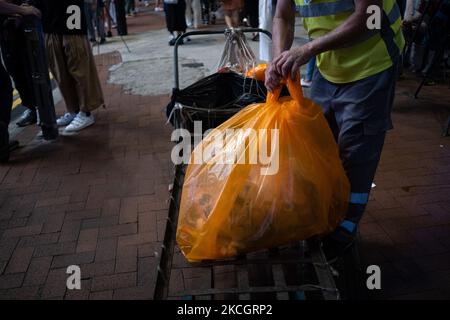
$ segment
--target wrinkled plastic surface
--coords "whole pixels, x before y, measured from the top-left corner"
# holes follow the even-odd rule
[[[251,69],[247,72],[246,76],[263,82],[265,79],[265,72],[268,64],[262,63]]]
[[[204,78],[182,90],[178,90],[173,93],[172,98],[166,109],[167,116],[172,124],[177,127],[182,127],[192,131],[194,121],[202,121],[204,130],[216,127],[221,124],[242,109],[250,104],[264,101],[267,93],[264,83],[250,78],[246,78],[239,74],[232,72],[227,73],[216,73]]]
[[[219,72],[230,71],[239,73],[244,74],[256,65],[256,58],[254,54],[247,41],[244,33],[238,29],[230,29],[226,34],[226,40],[224,50],[218,66]]]
[[[346,212],[349,198],[349,183],[340,160],[336,143],[321,109],[310,100],[303,98],[300,85],[289,80],[288,85],[291,97],[279,98],[280,91],[269,93],[267,102],[248,106],[217,128],[219,130],[232,129],[279,129],[279,171],[273,175],[261,175],[266,166],[259,164],[220,164],[218,159],[229,150],[223,148],[219,149],[207,164],[190,164],[187,169],[182,194],[177,233],[177,241],[180,248],[189,261],[196,261],[234,257],[239,254],[286,244],[330,232],[335,229],[342,220]],[[216,132],[212,131],[195,149],[193,155],[199,150],[200,146],[204,149],[212,146]],[[225,139],[228,148],[228,142],[235,138],[231,135]],[[272,145],[269,138],[267,145]]]

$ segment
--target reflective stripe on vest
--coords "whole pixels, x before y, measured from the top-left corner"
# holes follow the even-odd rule
[[[301,16],[304,17],[315,17],[331,15],[343,12],[350,11],[354,11],[355,6],[354,4],[354,0],[339,0],[335,2],[317,3],[312,3],[308,5],[298,5],[297,7]]]

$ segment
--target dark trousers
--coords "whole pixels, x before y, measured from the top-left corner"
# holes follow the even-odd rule
[[[248,17],[250,25],[253,28],[258,28],[259,26],[259,1],[257,0],[245,0],[244,7],[245,15]]]
[[[392,124],[390,116],[395,92],[395,83],[397,71],[397,63],[394,66],[376,75],[349,84],[335,84],[328,81],[321,75],[320,71],[316,68],[311,89],[311,99],[321,106],[332,130],[338,144],[341,159],[351,185],[351,195],[346,219],[356,224],[361,219],[368,201],[371,187],[380,158],[384,142],[386,131],[392,128]]]
[[[9,124],[11,115],[11,110],[13,99],[13,90],[11,80],[9,75],[2,63],[0,61],[0,122],[7,125]]]
[[[125,4],[125,0],[114,0],[115,2],[116,15],[117,25],[117,30],[119,35],[124,36],[128,34],[127,27],[126,17]]]
[[[7,70],[13,79],[16,88],[19,93],[23,105],[34,110],[33,103],[33,88],[28,65],[27,54],[24,47],[25,41],[25,36],[21,25],[14,25],[14,21],[12,20],[8,23],[7,23],[0,37],[1,39],[1,46],[2,56]]]

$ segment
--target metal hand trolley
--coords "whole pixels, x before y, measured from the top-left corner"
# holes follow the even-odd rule
[[[163,243],[159,254],[159,264],[157,268],[157,279],[154,294],[154,299],[159,300],[171,299],[180,300],[192,300],[233,299],[246,300],[255,299],[298,300],[313,299],[336,300],[342,298],[342,292],[338,289],[335,279],[339,273],[338,281],[355,284],[354,278],[358,275],[357,271],[351,272],[351,277],[343,280],[343,274],[334,267],[327,261],[322,248],[320,239],[314,238],[291,245],[245,254],[232,259],[209,261],[205,261],[198,263],[188,263],[176,244],[176,233],[182,189],[187,165],[176,165],[175,170],[175,177],[172,189],[169,209]],[[174,47],[174,97],[179,91],[178,46],[184,38],[200,35],[220,35],[227,31],[195,31],[186,33],[179,38]],[[240,30],[245,33],[260,32],[272,37],[267,30],[249,28]],[[352,250],[350,260],[352,265],[358,267],[353,252],[357,252],[356,247]]]

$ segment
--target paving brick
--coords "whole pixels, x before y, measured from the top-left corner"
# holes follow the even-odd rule
[[[66,272],[65,268],[60,269],[55,269],[50,271],[47,278],[44,286],[42,292],[41,298],[46,299],[57,298],[61,299],[64,297],[67,287],[67,278],[70,276]]]
[[[134,245],[136,246],[144,244],[153,243],[157,241],[156,234],[153,232],[150,232],[146,233],[141,233],[132,235],[124,236],[119,237],[118,243],[118,247]]]
[[[77,243],[74,241],[70,242],[65,242],[46,245],[37,246],[35,249],[34,256],[37,257],[42,257],[55,256],[66,255],[70,254],[75,253]]]
[[[121,202],[119,223],[121,224],[130,223],[134,223],[138,221],[138,199],[136,198],[123,198]]]
[[[161,249],[161,243],[149,243],[147,244],[139,245],[138,248],[138,256],[139,258],[148,257],[152,257],[156,256],[160,253]]]
[[[94,261],[95,254],[94,250],[90,252],[85,252],[67,255],[63,255],[54,257],[52,264],[52,269],[55,268],[66,268],[71,265],[78,265],[90,263]]]
[[[137,271],[137,247],[135,246],[129,246],[125,247],[121,247],[118,251],[117,257],[116,259],[115,272],[118,273],[126,273],[133,272]]]
[[[140,213],[138,217],[139,225],[138,224],[139,232],[146,233],[157,233],[157,220],[156,213],[154,212],[147,212],[143,213]]]
[[[107,199],[103,202],[102,211],[102,215],[105,216],[114,216],[119,215],[120,211],[121,200],[119,199]]]
[[[27,287],[16,288],[7,290],[4,294],[0,294],[0,300],[31,300],[38,299],[39,297],[39,287],[31,287],[27,286]]]
[[[91,300],[112,300],[114,291],[112,290],[106,290],[108,291],[95,292],[91,292],[89,298]]]
[[[127,235],[136,234],[137,232],[137,223],[131,223],[127,224],[122,224],[120,225],[101,228],[99,230],[99,238],[105,238],[123,236]]]
[[[43,226],[42,224],[38,225],[35,225],[10,229],[5,230],[4,234],[3,232],[3,236],[4,238],[13,237],[20,237],[40,234],[41,231]]]
[[[92,229],[96,229],[104,227],[108,227],[117,225],[119,222],[119,217],[120,216],[117,215],[113,216],[103,216],[99,218],[90,219],[84,220],[82,221],[81,230]]]
[[[0,289],[7,289],[20,287],[22,285],[24,277],[24,273],[16,273],[14,274],[1,275],[0,278]]]
[[[40,258],[36,258],[32,259],[27,272],[24,282],[24,286],[39,286],[44,284],[48,275],[52,261],[52,257],[42,257]]]
[[[51,233],[47,234],[41,234],[39,235],[22,237],[18,243],[18,247],[34,247],[44,245],[48,245],[53,244],[57,242],[59,238],[59,234],[57,233]]]
[[[2,238],[4,239],[0,239],[0,261],[9,261],[9,260],[17,245],[19,241],[19,238]]]
[[[115,238],[109,238],[107,239],[102,239],[98,241],[97,246],[95,260],[97,262],[112,260],[116,259],[117,245],[117,239]]]
[[[140,258],[138,264],[138,286],[144,286],[148,287],[153,288],[152,293],[156,284],[157,273],[157,269],[159,261],[159,259],[152,257],[147,257],[145,258]]]
[[[125,273],[114,275],[107,276],[95,277],[93,279],[91,290],[95,292],[96,291],[115,290],[115,289],[132,287],[136,286],[137,276],[137,272],[131,273]]]
[[[24,227],[26,226],[28,222],[28,218],[24,217],[26,218],[14,218],[10,220],[9,219],[8,225],[8,229],[13,228]]]
[[[98,229],[88,229],[86,230],[81,230],[79,235],[77,248],[76,252],[79,253],[84,252],[95,251],[96,247],[97,247]]]
[[[13,273],[23,273],[27,271],[30,262],[33,255],[34,249],[35,248],[17,248],[14,252],[11,258],[5,271],[6,274]]]
[[[71,197],[67,196],[65,197],[58,197],[45,199],[39,200],[37,201],[36,206],[37,208],[41,207],[57,205],[70,203],[69,202]]]
[[[161,198],[160,196],[156,195],[149,195],[141,198],[143,199],[139,202],[138,207],[138,211],[139,213],[143,212],[154,211],[163,210],[167,210],[169,206],[168,201],[168,196],[166,197]]]
[[[66,292],[64,299],[69,300],[88,300],[89,298],[90,293],[91,279],[86,279],[81,281],[81,288],[80,290],[76,289],[71,290],[67,289]]]
[[[67,242],[76,241],[78,238],[81,226],[81,221],[79,220],[66,220],[63,224],[60,235],[59,242]]]
[[[185,289],[184,281],[182,271],[179,269],[172,269],[172,270],[169,283],[169,295],[178,293],[184,291]]]
[[[91,263],[83,265],[80,265],[81,273],[82,278],[85,279],[92,278],[96,276],[98,276],[111,275],[115,273],[115,267],[116,261],[114,260],[111,260],[107,261],[103,261]]]
[[[143,286],[136,286],[138,287],[123,288],[114,290],[113,300],[149,300],[153,298],[153,291],[151,287]]]
[[[99,208],[95,208],[93,209],[88,209],[77,211],[73,211],[66,214],[66,220],[79,220],[96,218],[101,216],[101,209]]]
[[[58,214],[53,214],[49,216],[45,223],[43,227],[42,233],[53,233],[61,231],[62,226],[64,222],[65,214],[66,213],[62,213]]]

